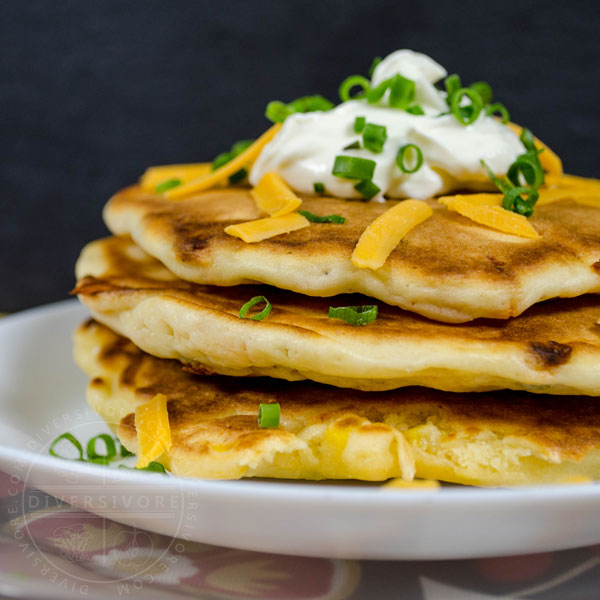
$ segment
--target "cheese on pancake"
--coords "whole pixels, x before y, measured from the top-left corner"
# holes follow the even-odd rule
[[[165,264],[174,273],[187,281],[222,286],[258,282],[312,296],[331,296],[351,292],[358,292],[437,320],[449,322],[464,322],[480,317],[503,319],[518,315],[535,303],[552,297],[572,297],[600,290],[600,208],[566,200],[537,207],[529,221],[541,237],[528,239],[496,231],[474,222],[433,200],[428,201],[434,214],[407,234],[393,250],[383,266],[375,270],[358,268],[350,259],[358,240],[369,224],[396,203],[356,202],[327,197],[301,196],[304,209],[318,215],[338,214],[346,218],[345,224],[317,224],[251,244],[225,234],[226,226],[257,219],[263,216],[247,189],[230,188],[207,191],[177,202],[144,191],[135,185],[116,194],[104,209],[106,226],[116,235],[130,235],[142,248]]]
[[[372,304],[371,299],[349,295],[332,299],[313,298],[264,286],[208,287],[182,281],[129,240],[111,238],[90,243],[83,251],[76,268],[79,279],[76,291],[95,318],[131,340],[145,351],[162,358],[176,358],[196,369],[235,376],[264,375],[291,380],[310,379],[339,386],[367,390],[384,390],[413,384],[451,391],[479,391],[508,388],[544,393],[600,395],[600,303],[598,295],[539,303],[517,318],[506,321],[481,320],[461,325],[450,325],[429,320],[401,309],[380,304],[378,320],[359,328],[328,316],[328,306]],[[238,318],[239,310],[250,298],[264,294],[274,307],[266,319],[260,322]]]
[[[339,389],[310,382],[283,383],[272,379],[201,376],[185,372],[177,361],[154,358],[136,348],[132,343],[91,320],[76,331],[74,353],[76,361],[91,378],[87,401],[117,432],[124,445],[134,453],[137,449],[134,413],[136,406],[160,393],[166,395],[172,446],[160,459],[176,475],[210,478],[270,477],[313,479],[357,479],[380,481],[395,476],[410,480],[413,476],[478,485],[497,485],[550,483],[578,477],[600,479],[600,405],[595,398],[536,396],[521,392],[502,391],[479,394],[452,394],[424,388],[409,388],[388,392],[370,393]],[[281,406],[281,423],[278,429],[260,429],[256,422],[260,403],[278,402]]]

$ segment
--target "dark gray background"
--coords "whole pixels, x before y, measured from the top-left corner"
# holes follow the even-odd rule
[[[600,89],[597,66],[600,59],[600,2],[468,1],[407,1],[354,0],[226,2],[155,0],[32,0],[0,2],[0,282],[0,312],[17,310],[65,297],[73,284],[72,268],[80,249],[87,241],[107,233],[101,221],[101,207],[113,191],[137,179],[147,165],[210,159],[237,139],[257,136],[269,125],[262,114],[268,100],[290,100],[300,95],[319,92],[336,101],[339,82],[348,74],[366,73],[373,57],[405,46],[427,53],[468,82],[485,79],[493,85],[497,98],[509,107],[513,121],[527,125],[563,157],[567,172],[599,177],[598,156]]]

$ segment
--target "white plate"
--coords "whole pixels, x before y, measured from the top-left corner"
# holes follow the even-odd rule
[[[600,485],[523,488],[504,490],[450,487],[434,492],[390,492],[373,485],[291,483],[267,481],[205,481],[111,468],[57,459],[47,455],[48,444],[58,435],[68,430],[82,441],[107,429],[87,407],[84,398],[86,379],[71,360],[71,333],[88,313],[74,301],[67,301],[17,314],[0,320],[0,468],[59,498],[113,520],[160,533],[201,542],[258,551],[337,558],[383,559],[445,559],[539,552],[600,543]]]

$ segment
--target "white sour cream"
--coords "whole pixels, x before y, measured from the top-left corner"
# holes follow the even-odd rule
[[[482,158],[496,174],[504,175],[519,154],[525,150],[517,135],[493,118],[482,113],[472,125],[461,125],[452,114],[437,116],[448,110],[444,94],[432,85],[447,75],[445,69],[426,55],[407,50],[398,50],[384,59],[373,72],[372,84],[376,85],[398,73],[416,82],[415,102],[423,108],[425,115],[415,115],[388,106],[386,94],[378,104],[372,105],[360,100],[344,102],[330,111],[294,114],[287,118],[278,134],[265,147],[254,164],[250,174],[250,183],[255,186],[266,172],[276,172],[296,191],[313,194],[315,181],[323,183],[328,194],[344,198],[361,198],[354,188],[355,181],[345,180],[331,173],[337,155],[363,157],[377,162],[373,180],[385,196],[391,198],[426,198],[458,189],[495,190],[481,164]],[[387,138],[381,153],[377,154],[364,149],[344,151],[344,147],[361,138],[353,129],[356,116],[364,116],[367,122],[386,126]],[[416,144],[423,153],[423,165],[415,174],[404,174],[396,164],[397,149],[406,144]]]

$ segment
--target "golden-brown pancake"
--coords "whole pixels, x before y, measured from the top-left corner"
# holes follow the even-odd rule
[[[90,320],[76,331],[74,357],[91,379],[87,401],[114,428],[127,448],[136,452],[135,407],[158,393],[166,394],[173,448],[159,459],[175,474],[211,478],[235,478],[257,476],[312,479],[331,478],[351,478],[376,481],[394,477],[418,477],[480,485],[550,483],[576,477],[600,478],[600,405],[597,399],[582,396],[556,397],[506,391],[475,394],[451,394],[422,387],[375,393],[343,390],[310,382],[287,383],[271,379],[201,376],[185,372],[177,361],[154,358],[103,326]],[[278,429],[260,429],[256,423],[259,404],[273,402],[281,404],[281,423]]]
[[[303,196],[302,208],[319,215],[339,214],[347,219],[345,224],[317,224],[256,243],[246,243],[225,233],[225,226],[262,217],[247,189],[230,188],[208,191],[181,201],[172,201],[134,186],[121,191],[110,200],[104,211],[105,222],[115,235],[129,235],[144,249],[184,280],[211,285],[226,286],[258,282],[312,296],[327,296],[358,292],[437,320],[449,322],[464,322],[481,317],[503,319],[518,315],[536,302],[555,297],[573,297],[600,290],[600,209],[566,200],[537,207],[530,221],[541,236],[537,239],[526,239],[499,232],[475,223],[432,200],[433,215],[406,235],[379,270],[361,269],[351,263],[351,254],[361,234],[372,221],[395,203],[355,202],[325,197]]]
[[[371,304],[371,298],[344,296],[333,299],[313,298],[264,286],[210,287],[189,283],[178,278],[129,240],[110,238],[90,243],[83,251],[77,266],[79,281],[76,290],[95,318],[133,341],[138,347],[161,358],[177,358],[197,370],[237,376],[266,375],[290,380],[309,379],[339,386],[367,390],[382,390],[415,384],[454,392],[499,389],[523,389],[539,393],[600,395],[600,297],[590,295],[568,300],[556,300],[538,304],[519,317],[505,321],[479,320],[460,325],[443,324],[379,302],[379,318],[366,326],[354,326],[328,317],[328,306]],[[274,310],[261,322],[238,317],[241,306],[255,295],[266,295]]]

